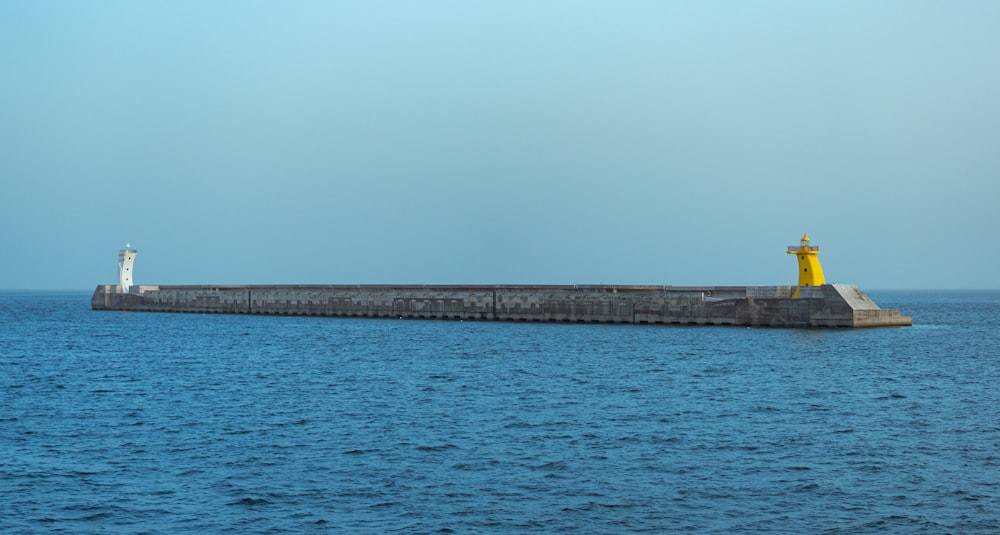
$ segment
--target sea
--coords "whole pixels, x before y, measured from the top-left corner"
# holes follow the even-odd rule
[[[1000,533],[1000,290],[983,291],[869,291],[875,302],[913,316],[913,327],[868,330],[552,324],[396,319],[350,319],[91,311],[89,291],[0,291],[0,532],[5,533],[752,533]]]

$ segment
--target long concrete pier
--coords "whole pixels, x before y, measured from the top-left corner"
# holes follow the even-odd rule
[[[92,310],[206,313],[457,320],[684,325],[766,326],[803,328],[818,327],[851,328],[909,326],[913,320],[896,310],[881,310],[861,289],[838,283],[813,286],[712,286],[698,287],[607,285],[352,285],[144,286],[98,285],[92,297]]]

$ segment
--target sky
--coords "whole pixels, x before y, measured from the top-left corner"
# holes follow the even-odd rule
[[[278,284],[282,283],[791,285],[798,279],[795,259],[784,252],[806,232],[819,247],[827,281],[875,289],[995,288],[1000,244],[1000,1],[542,1],[100,1],[0,1],[0,289],[87,289],[117,282],[117,253],[127,242],[137,249],[135,284]]]

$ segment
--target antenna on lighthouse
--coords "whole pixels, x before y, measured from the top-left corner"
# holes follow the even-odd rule
[[[138,251],[132,249],[130,243],[127,243],[125,249],[119,250],[118,260],[119,282],[119,291],[122,293],[129,293],[133,282],[133,264]]]

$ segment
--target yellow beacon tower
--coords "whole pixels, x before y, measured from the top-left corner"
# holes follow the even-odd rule
[[[818,259],[819,247],[809,245],[810,240],[807,234],[804,234],[802,238],[799,246],[789,246],[787,253],[797,255],[799,271],[798,285],[792,297],[796,299],[799,298],[799,290],[805,286],[819,286],[825,284],[825,280],[821,265]]]

